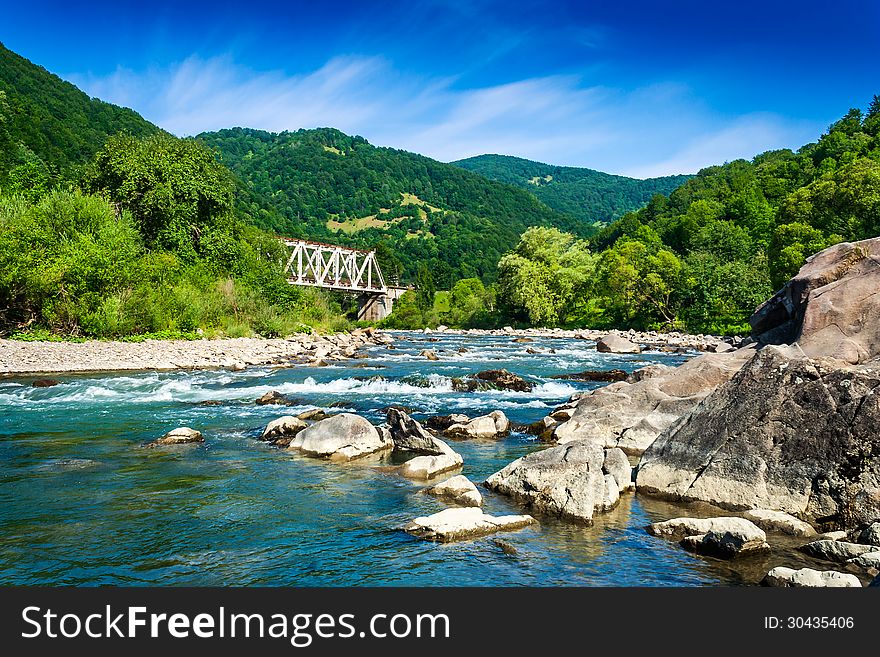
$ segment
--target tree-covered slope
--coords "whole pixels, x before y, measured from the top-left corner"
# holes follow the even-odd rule
[[[573,217],[551,209],[527,192],[457,167],[401,150],[375,147],[362,138],[331,129],[302,130],[277,134],[257,130],[237,128],[202,134],[197,137],[219,152],[223,162],[245,182],[239,196],[240,204],[255,223],[283,234],[370,247],[383,240],[393,248],[402,264],[404,278],[413,280],[419,263],[428,264],[439,287],[449,287],[456,279],[474,276],[493,278],[500,255],[511,247],[526,228],[535,225],[556,226],[583,235],[584,224]]]
[[[108,136],[121,132],[143,137],[161,131],[132,110],[91,98],[76,87],[6,48],[0,42],[0,181],[14,166],[38,164],[47,167],[51,174],[67,176],[75,166],[90,161],[101,148]]]
[[[607,223],[643,206],[656,194],[668,194],[692,177],[688,175],[676,175],[642,180],[605,173],[587,168],[556,166],[510,156],[490,154],[473,157],[451,163],[489,178],[528,190],[549,207],[576,217],[589,224]]]

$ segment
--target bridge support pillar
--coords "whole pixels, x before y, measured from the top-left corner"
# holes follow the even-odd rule
[[[364,293],[358,296],[358,321],[366,321],[377,322],[382,320],[392,313],[393,303],[408,289],[399,287],[388,287],[387,292],[383,294],[369,293]]]

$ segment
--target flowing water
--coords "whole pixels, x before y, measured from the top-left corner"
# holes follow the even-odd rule
[[[370,347],[369,357],[323,368],[253,368],[243,372],[213,371],[58,376],[61,386],[31,388],[32,378],[0,378],[0,584],[99,585],[295,585],[300,586],[427,585],[607,585],[676,586],[743,583],[768,569],[762,560],[751,573],[688,554],[674,543],[648,536],[645,524],[684,514],[682,509],[626,493],[619,507],[584,528],[542,517],[539,526],[470,541],[440,545],[414,538],[399,530],[408,520],[447,508],[442,501],[420,493],[424,485],[404,479],[375,461],[338,465],[285,452],[256,440],[267,421],[316,407],[356,412],[379,424],[388,405],[410,406],[416,419],[455,412],[475,416],[500,408],[515,422],[535,422],[577,390],[599,385],[550,379],[551,375],[593,369],[636,369],[651,363],[680,364],[687,356],[656,353],[633,355],[598,354],[589,341],[541,338],[525,345],[508,337],[396,334],[396,349]],[[464,458],[463,474],[479,483],[514,459],[544,446],[529,435],[514,433],[499,441],[459,441],[451,444]],[[534,392],[453,392],[449,378],[501,366],[536,382]],[[202,430],[205,444],[147,450],[142,445],[179,425]],[[483,490],[485,511],[494,514],[523,512],[513,501]],[[293,407],[254,405],[256,397],[275,389],[297,402]],[[427,347],[439,351],[440,361],[429,361],[416,354]],[[771,565],[788,565],[797,558],[783,555]],[[516,551],[502,550],[494,540],[499,537]]]

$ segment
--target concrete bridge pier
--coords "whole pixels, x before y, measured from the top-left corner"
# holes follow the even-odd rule
[[[401,297],[408,288],[400,287],[389,287],[385,293],[373,293],[367,292],[363,293],[358,296],[358,313],[357,317],[358,321],[380,321],[390,315],[392,311],[394,302]]]

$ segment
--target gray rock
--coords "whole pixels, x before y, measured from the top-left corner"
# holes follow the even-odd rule
[[[685,537],[681,542],[686,549],[703,554],[719,558],[728,559],[755,552],[769,550],[769,546],[766,542],[764,532],[756,533],[750,530],[739,529],[724,531],[711,531],[702,535]]]
[[[603,510],[603,503],[606,498],[606,485],[603,467],[605,454],[602,447],[591,441],[577,441],[532,453],[513,462],[489,477],[485,483],[489,489],[511,497],[538,512],[559,516],[579,522],[591,523],[594,512]]]
[[[536,523],[535,519],[527,515],[492,516],[484,513],[478,508],[451,508],[429,516],[417,518],[404,527],[404,531],[423,539],[445,542],[473,538],[498,532],[519,529]]]
[[[348,461],[391,449],[394,445],[365,419],[353,414],[343,413],[320,421],[299,432],[290,443],[288,449],[297,451],[309,456],[328,458],[334,461]]]
[[[880,546],[880,521],[871,524],[863,529],[859,535],[858,542],[869,545]]]
[[[782,587],[862,587],[861,583],[855,575],[832,571],[819,571],[809,568],[805,568],[797,570],[785,567],[777,567],[770,570],[760,584],[765,586]]]
[[[283,443],[286,447],[295,435],[309,426],[305,421],[293,416],[282,416],[268,423],[261,435],[261,440],[273,442],[276,444]]]
[[[632,468],[626,455],[620,448],[613,448],[611,449],[606,449],[603,464],[603,472],[614,477],[617,483],[619,492],[634,489],[634,484],[632,480]]]
[[[744,517],[763,529],[782,533],[794,536],[807,537],[813,537],[817,535],[816,531],[810,524],[783,512],[766,509],[756,509],[743,512]]]
[[[614,383],[583,394],[577,401],[575,412],[569,420],[558,425],[554,431],[554,438],[561,444],[575,440],[591,439],[608,448],[619,447],[627,454],[638,455],[648,448],[661,433],[690,412],[717,387],[731,378],[753,354],[752,350],[744,349],[725,354],[705,354],[689,361],[677,368],[651,366],[640,371],[641,375],[633,376],[627,381]]]
[[[704,501],[733,511],[758,508],[779,510],[813,522],[836,522],[839,527],[852,527],[880,520],[880,459],[870,457],[880,452],[880,396],[873,391],[880,386],[880,367],[869,364],[841,368],[839,361],[807,359],[796,347],[765,347],[727,383],[719,388],[688,416],[662,434],[643,455],[636,478],[638,492],[680,501]]]
[[[454,424],[448,427],[445,432],[448,436],[459,438],[478,438],[489,439],[502,437],[508,433],[510,428],[510,423],[508,419],[502,411],[497,410],[487,415],[474,418],[465,423],[459,424]]]
[[[818,540],[799,547],[799,550],[815,558],[838,563],[845,563],[850,560],[865,554],[876,551],[875,547],[842,541]]]
[[[873,570],[880,571],[880,550],[876,550],[876,551],[865,553],[846,562],[867,570]]]
[[[610,334],[596,340],[596,350],[602,353],[612,353],[629,354],[641,352],[641,347],[618,335],[614,334]]]
[[[204,438],[199,431],[186,427],[179,427],[167,433],[163,436],[148,444],[148,447],[175,445],[197,443],[204,442]]]
[[[453,502],[462,506],[482,506],[482,497],[475,485],[466,477],[462,475],[458,475],[448,479],[425,490],[427,494],[450,499]]]
[[[386,420],[395,449],[405,450],[427,455],[439,455],[449,452],[448,446],[429,432],[418,422],[412,419],[408,414],[397,408],[392,407],[387,410]]]
[[[732,517],[697,518],[681,517],[665,521],[653,523],[646,528],[648,533],[655,536],[670,537],[682,537],[715,533],[740,533],[762,541],[766,540],[766,534],[752,522],[743,518]]]
[[[449,452],[434,456],[421,456],[413,458],[407,461],[401,466],[400,471],[401,475],[409,478],[425,480],[459,469],[463,463],[462,457],[457,453],[450,449]]]

